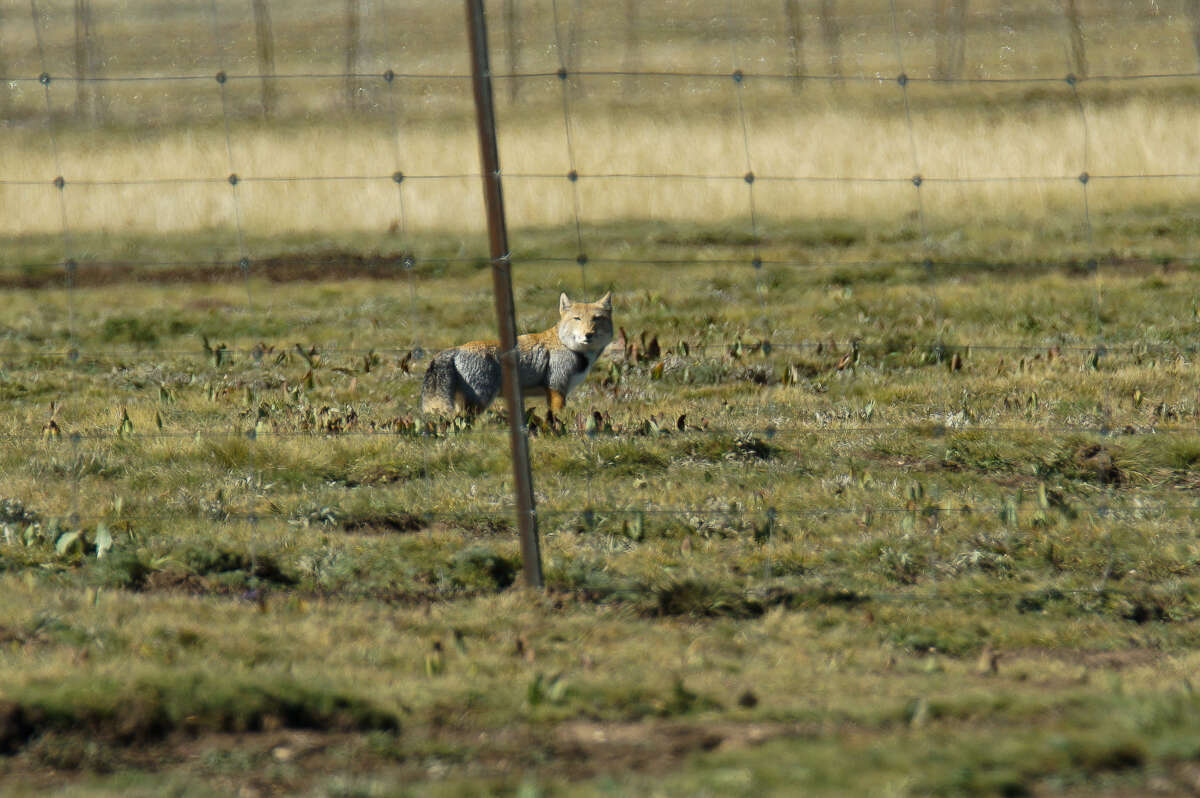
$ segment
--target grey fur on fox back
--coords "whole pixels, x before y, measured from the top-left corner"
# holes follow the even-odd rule
[[[557,325],[542,332],[519,336],[517,343],[519,384],[524,396],[544,396],[551,411],[561,410],[568,394],[582,382],[600,354],[613,338],[611,294],[607,293],[595,303],[573,303],[564,292],[559,301],[560,320]],[[501,369],[498,343],[494,341],[473,341],[441,352],[432,359],[424,377],[421,394],[421,408],[424,413],[454,414],[459,412],[478,413],[490,405],[501,390]]]

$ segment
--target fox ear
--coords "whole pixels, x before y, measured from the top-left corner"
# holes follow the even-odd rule
[[[559,302],[560,314],[568,312],[572,304],[565,292],[561,293]]]
[[[611,311],[612,306],[611,299],[611,292],[607,292],[596,304],[600,305],[603,310],[607,311]]]

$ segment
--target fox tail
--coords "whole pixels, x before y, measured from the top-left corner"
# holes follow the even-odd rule
[[[424,376],[421,393],[421,412],[451,415],[455,412],[455,399],[460,392],[460,378],[454,364],[454,354],[451,349],[437,354],[431,362]]]

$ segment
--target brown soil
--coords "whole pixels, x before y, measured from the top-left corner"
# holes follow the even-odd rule
[[[394,280],[405,274],[404,255],[366,255],[341,252],[323,252],[303,255],[286,255],[254,260],[249,264],[248,274],[256,278],[264,278],[274,283],[358,279]],[[194,262],[152,265],[130,262],[87,262],[76,269],[72,282],[74,288],[96,287],[130,283],[159,284],[238,282],[243,279],[242,269],[235,263]],[[38,289],[67,287],[66,272],[55,268],[32,272],[0,271],[0,289]]]
[[[249,275],[276,283],[357,279],[395,280],[406,273],[404,254],[363,254],[340,251],[325,251],[306,254],[287,254],[252,260],[248,266]],[[116,261],[89,261],[76,268],[72,285],[79,288],[131,283],[162,284],[235,282],[243,279],[243,272],[237,263],[203,261],[154,264]],[[0,270],[0,289],[34,289],[67,287],[65,270],[46,268],[33,272]],[[1128,273],[1174,273],[1187,267],[1183,264],[1134,258],[1107,258],[1099,262],[1099,269]],[[1058,270],[1071,275],[1091,276],[1086,264],[996,264],[996,268],[1003,268],[1005,272]]]
[[[781,739],[813,739],[830,735],[875,735],[871,731],[844,725],[664,719],[634,721],[573,720],[539,725],[520,722],[497,728],[480,728],[445,720],[404,726],[401,732],[376,738],[350,731],[283,728],[281,721],[266,723],[256,732],[234,733],[178,729],[158,738],[88,735],[101,748],[97,759],[63,763],[61,751],[80,751],[79,741],[67,734],[49,732],[0,753],[0,794],[7,783],[49,790],[111,771],[140,771],[202,780],[228,795],[263,796],[297,794],[314,788],[321,780],[338,774],[414,785],[447,777],[520,781],[531,776],[543,782],[575,782],[630,773],[663,774],[683,768],[690,757],[708,752],[738,750]],[[1163,652],[1144,648],[1112,651],[1076,651],[1030,648],[1000,652],[999,678],[1005,678],[1015,665],[1041,661],[1069,661],[1096,669],[1117,671],[1153,663]],[[1189,762],[1163,772],[1160,787],[1163,795],[1190,794],[1200,783],[1200,769]],[[7,728],[12,741],[26,736],[33,721],[17,704],[0,702],[0,729]],[[1116,787],[1105,795],[1139,794]],[[1034,795],[1042,794],[1042,785],[1031,785]],[[1049,790],[1057,795],[1062,784]]]
[[[717,750],[735,750],[782,737],[815,735],[816,730],[783,724],[719,722],[710,724],[656,721],[606,723],[581,721],[537,727],[524,724],[487,731],[438,728],[407,729],[389,745],[373,747],[359,734],[302,730],[279,730],[237,734],[215,733],[193,736],[178,734],[155,744],[110,749],[102,766],[67,767],[46,761],[46,752],[54,746],[35,743],[5,761],[0,792],[5,782],[49,789],[101,772],[130,769],[207,779],[212,786],[231,795],[260,796],[295,794],[316,785],[322,777],[340,773],[381,778],[394,783],[417,783],[448,774],[486,778],[522,778],[535,772],[540,779],[584,780],[608,774],[670,772],[693,754]],[[245,765],[220,774],[211,774],[212,762],[237,761]]]

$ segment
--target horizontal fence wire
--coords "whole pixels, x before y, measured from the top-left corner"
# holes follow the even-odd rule
[[[576,70],[561,69],[553,71],[518,72],[494,72],[492,80],[516,80],[586,78],[626,78],[711,80],[716,79],[767,80],[775,81],[885,84],[900,82],[942,85],[1034,84],[1061,83],[1072,84],[1105,83],[1154,80],[1193,79],[1200,77],[1200,71],[1189,71],[1119,74],[1101,74],[1048,76],[962,77],[926,77],[901,73],[890,75],[862,75],[736,71],[667,70],[653,71],[595,70]],[[9,83],[37,83],[48,84],[52,82],[93,83],[216,81],[264,81],[374,79],[390,83],[395,80],[471,81],[471,74],[434,72],[387,72],[307,72],[259,74],[230,72],[176,75],[73,75],[67,74],[11,75],[0,79]]]
[[[502,178],[536,180],[565,179],[571,182],[582,180],[622,180],[639,181],[688,180],[722,182],[836,183],[845,184],[885,184],[902,185],[917,181],[935,184],[967,184],[1125,180],[1187,180],[1200,179],[1200,172],[1059,175],[1037,176],[1022,175],[1008,176],[942,177],[935,176],[887,177],[799,175],[647,173],[592,173],[571,171],[564,173],[510,173],[501,171]],[[170,185],[217,185],[231,181],[231,177],[173,177],[124,180],[67,179],[61,175],[43,180],[20,180],[0,179],[0,185],[33,187],[48,186],[65,189],[71,186],[103,187]],[[237,174],[237,183],[307,183],[368,181],[397,182],[398,174],[380,174],[372,175],[274,175],[258,176]],[[425,181],[478,179],[482,176],[477,173],[435,175],[405,174],[401,176],[403,180]]]
[[[1087,74],[1068,63],[1061,74],[984,77],[907,74],[896,28],[895,4],[889,13],[856,15],[891,21],[897,47],[897,66],[884,74],[831,74],[800,68],[786,72],[767,70],[608,70],[578,69],[561,41],[547,42],[558,53],[559,69],[496,71],[491,79],[511,86],[530,81],[557,81],[562,88],[562,121],[570,165],[567,171],[500,170],[505,181],[568,181],[575,189],[573,200],[573,256],[522,253],[518,234],[511,258],[518,269],[524,264],[579,265],[586,291],[586,266],[631,265],[650,267],[747,267],[790,268],[850,272],[875,268],[952,269],[1000,269],[1011,264],[1025,269],[1086,268],[1097,278],[1097,333],[1090,341],[1068,335],[1034,341],[958,340],[950,336],[907,340],[899,351],[869,337],[835,336],[812,340],[747,330],[743,338],[693,341],[680,334],[675,351],[663,342],[663,357],[675,363],[713,354],[746,363],[805,351],[833,355],[853,351],[869,356],[925,352],[948,357],[953,353],[1072,353],[1099,356],[1191,356],[1200,351],[1200,342],[1155,340],[1150,335],[1120,338],[1105,333],[1100,315],[1100,270],[1132,263],[1152,266],[1200,267],[1200,255],[1127,258],[1098,253],[1086,193],[1094,184],[1200,180],[1200,169],[1121,173],[1095,169],[1089,157],[1086,127],[1089,121],[1079,92],[1091,86],[1197,80],[1198,71],[1151,71],[1133,74]],[[243,186],[258,184],[395,184],[402,251],[349,264],[353,272],[407,280],[415,317],[418,266],[481,265],[488,256],[426,256],[408,238],[411,210],[404,193],[413,183],[480,180],[479,171],[468,168],[437,173],[398,171],[404,156],[397,134],[390,164],[385,156],[358,171],[346,169],[344,174],[276,174],[238,168],[231,117],[249,118],[250,114],[231,112],[225,89],[231,82],[263,85],[262,111],[270,120],[268,86],[309,81],[337,81],[393,90],[401,83],[468,84],[472,75],[452,71],[264,70],[260,52],[260,71],[228,70],[182,74],[61,74],[47,62],[35,6],[35,30],[42,67],[40,75],[12,74],[0,79],[11,88],[40,83],[45,99],[46,130],[53,149],[56,174],[37,179],[0,177],[0,187],[23,189],[56,188],[62,211],[62,257],[0,267],[0,284],[13,289],[65,287],[69,294],[70,343],[46,350],[18,347],[0,353],[0,363],[23,361],[35,368],[49,360],[64,360],[74,386],[87,379],[84,366],[165,358],[197,358],[196,374],[209,374],[246,365],[271,366],[276,358],[296,356],[291,346],[179,347],[113,348],[80,343],[77,318],[82,292],[92,285],[155,280],[154,269],[208,269],[207,280],[245,281],[245,312],[256,313],[256,292],[262,290],[250,277],[268,279],[298,265],[340,270],[337,257],[296,255],[265,257],[248,242],[242,219],[246,199],[238,194]],[[73,110],[68,101],[56,108],[49,87],[59,83],[72,86],[171,83],[219,84],[228,173],[101,179],[78,176],[62,166],[63,143],[58,140]],[[591,170],[578,168],[570,137],[577,121],[570,99],[572,81],[722,82],[735,87],[740,131],[745,150],[712,172]],[[902,93],[912,154],[911,174],[784,174],[753,168],[752,143],[742,91],[755,82],[799,85],[805,82],[875,86]],[[1084,127],[1080,171],[1073,173],[1057,168],[1045,174],[926,174],[918,157],[910,104],[909,88],[920,85],[939,87],[1032,86],[1063,86],[1064,115],[1078,116]],[[748,186],[749,237],[744,256],[616,257],[586,255],[578,185],[613,183],[650,184],[687,181]],[[931,243],[922,191],[937,185],[996,185],[1035,186],[1049,184],[1079,186],[1087,229],[1086,256],[1007,263],[947,255]],[[912,244],[919,257],[867,259],[771,256],[758,251],[762,236],[753,192],[758,184],[911,186],[915,201],[913,215],[920,224],[920,239]],[[208,186],[227,192],[237,240],[238,259],[106,258],[92,254],[75,242],[65,203],[76,188],[140,187],[157,188]],[[100,429],[94,421],[86,425],[57,421],[53,432],[0,434],[0,443],[25,447],[27,452],[78,452],[83,445],[141,441],[185,442],[242,439],[264,443],[275,440],[323,441],[389,439],[419,442],[426,475],[430,473],[427,450],[443,443],[503,434],[505,429],[481,424],[468,429],[438,430],[427,425],[402,429],[272,430],[248,414],[238,419],[225,417],[214,425],[174,431],[169,418],[159,430]],[[1200,435],[1200,426],[1172,423],[1110,425],[1091,423],[1018,424],[950,423],[934,418],[899,424],[685,425],[681,430],[667,417],[660,429],[647,433],[639,428],[645,420],[630,420],[618,433],[569,429],[576,413],[568,409],[566,428],[536,433],[547,438],[565,434],[599,441],[612,436],[759,436],[771,439],[797,439],[809,436],[851,437],[900,434],[933,437],[982,435],[1178,436]],[[905,505],[856,503],[798,507],[732,506],[728,510],[709,507],[608,506],[591,498],[583,509],[561,509],[548,504],[537,511],[545,520],[569,523],[576,518],[593,527],[597,515],[620,517],[736,519],[743,522],[777,518],[807,520],[838,516],[917,517],[921,515],[999,515],[1011,519],[1013,504],[990,502],[974,505],[964,498],[923,500]],[[192,513],[164,506],[161,512],[142,514],[91,514],[79,512],[78,495],[82,479],[76,468],[71,511],[56,514],[74,524],[166,524],[188,517],[204,523],[269,522],[322,525],[327,521],[297,513],[258,513],[235,510]],[[1197,511],[1200,501],[1105,497],[1071,497],[1071,509],[1081,515],[1118,521]],[[407,344],[382,347],[334,346],[303,350],[300,358],[412,356],[411,379],[419,378],[425,355],[455,341],[414,337]],[[466,522],[482,518],[514,517],[513,505],[479,498],[470,512],[449,512],[434,499],[433,477],[425,476],[425,507],[402,511],[426,522]],[[903,592],[871,591],[870,599],[908,601],[962,600],[961,593],[953,597]],[[375,106],[378,117],[392,116],[393,133],[399,134],[404,117],[391,94]],[[227,61],[216,3],[212,5],[213,37],[219,64]],[[257,445],[251,445],[245,468],[252,473],[270,470],[254,457]],[[972,596],[1011,599],[1025,592],[971,592]],[[338,369],[331,362],[307,365],[322,375]],[[1094,595],[1098,590],[1059,590],[1062,595]],[[739,61],[735,34],[728,32],[735,66]],[[165,279],[185,284],[195,275],[165,275]],[[773,396],[763,412],[780,411],[778,396]],[[102,269],[129,269],[114,281]],[[975,11],[971,18],[1005,20],[1004,14],[990,16]],[[763,298],[764,327],[771,312]],[[52,281],[37,270],[54,270]],[[170,166],[158,164],[156,170],[167,173]],[[256,398],[277,389],[259,389]],[[1115,591],[1105,577],[1103,590]],[[157,404],[146,398],[140,406]]]
[[[995,269],[1015,264],[977,259],[949,258],[842,260],[821,260],[809,258],[702,257],[694,258],[598,257],[586,256],[585,264],[676,265],[744,265],[837,268],[902,267],[941,267]],[[91,266],[122,267],[219,267],[232,269],[242,267],[242,261],[213,260],[117,259],[100,258],[90,263],[73,259],[69,260],[23,262],[20,268],[39,269],[62,268],[85,269]],[[1045,268],[1132,264],[1193,266],[1200,264],[1200,256],[1163,255],[1128,258],[1101,257],[1023,261],[1026,265]],[[375,270],[382,271],[382,267],[410,269],[419,264],[446,265],[476,265],[488,259],[484,255],[464,257],[415,256],[407,253],[402,256],[379,256],[361,263],[350,261],[351,265],[365,272]],[[282,270],[297,265],[337,267],[340,261],[329,256],[290,256],[248,260],[261,271]],[[513,255],[515,267],[531,263],[579,264],[579,256],[523,255],[514,247]],[[13,267],[0,266],[0,278],[7,271],[16,271]],[[174,276],[177,281],[187,283],[188,279]]]

